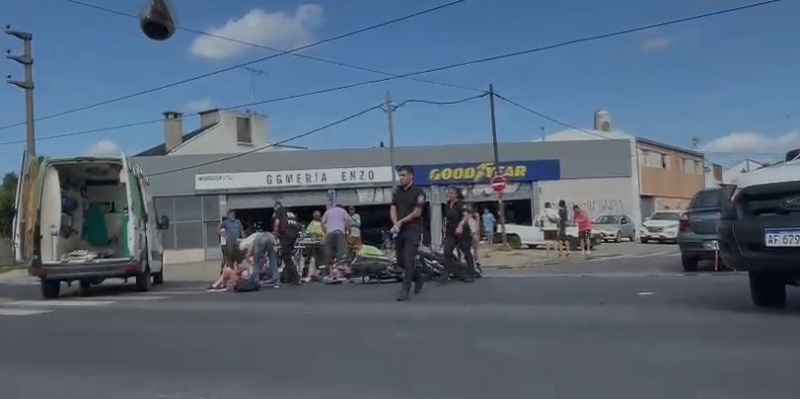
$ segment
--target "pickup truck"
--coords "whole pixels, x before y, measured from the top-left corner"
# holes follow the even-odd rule
[[[540,227],[536,226],[513,224],[506,224],[506,233],[509,244],[512,249],[518,249],[525,245],[529,248],[535,248],[546,243],[544,239],[544,233]],[[566,232],[571,250],[579,250],[578,239],[578,228],[574,225],[570,225],[566,227]],[[603,237],[601,232],[593,230],[591,237],[591,249],[603,242]]]

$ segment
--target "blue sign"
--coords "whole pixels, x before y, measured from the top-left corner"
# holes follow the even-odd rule
[[[484,163],[463,163],[432,165],[414,165],[415,184],[424,186],[473,183],[471,184],[488,184],[491,178],[496,175],[494,164],[490,162]],[[509,183],[556,180],[560,180],[560,161],[556,159],[541,160],[501,162],[498,174],[506,177]]]

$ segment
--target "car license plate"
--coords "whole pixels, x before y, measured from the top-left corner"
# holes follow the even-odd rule
[[[800,247],[800,229],[765,229],[765,247]]]

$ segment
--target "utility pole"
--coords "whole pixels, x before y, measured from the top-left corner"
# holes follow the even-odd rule
[[[498,175],[500,171],[500,166],[497,133],[495,107],[495,94],[492,83],[489,87],[490,112],[491,118],[492,142],[494,170],[494,174]],[[502,192],[498,192],[498,211],[501,229],[502,242],[504,247],[508,247],[508,244],[506,232],[506,223],[504,205]],[[489,176],[490,179],[495,176]]]
[[[389,154],[391,169],[392,167],[393,181],[396,177],[395,148],[394,134],[393,117],[394,107],[390,95],[390,93],[387,89],[386,93],[385,106],[385,111],[387,114],[387,124],[389,136]]]
[[[10,26],[6,26],[5,33],[22,41],[23,45],[23,55],[12,55],[11,50],[7,50],[7,58],[24,66],[24,81],[12,80],[11,75],[7,75],[7,83],[16,86],[25,90],[26,119],[26,146],[25,161],[20,179],[23,179],[23,188],[32,188],[33,177],[31,173],[31,166],[36,158],[34,118],[34,99],[33,95],[34,87],[33,74],[32,33],[12,30]],[[15,262],[19,253],[24,260],[30,250],[25,246],[28,236],[27,231],[28,227],[25,218],[28,213],[29,195],[30,189],[23,189],[23,194],[21,198],[22,206],[18,203],[17,216],[21,228],[14,234],[19,236],[19,248],[15,248]],[[16,242],[16,236],[11,239]],[[18,210],[22,208],[22,213]]]
[[[25,90],[26,120],[26,149],[29,159],[36,158],[35,143],[34,116],[34,101],[33,96],[34,86],[33,75],[32,38],[32,34],[27,32],[12,30],[10,26],[6,26],[6,34],[13,36],[22,41],[23,45],[23,55],[12,55],[11,50],[7,50],[7,59],[13,60],[24,66],[24,81],[12,80],[9,74],[7,83],[16,86]]]

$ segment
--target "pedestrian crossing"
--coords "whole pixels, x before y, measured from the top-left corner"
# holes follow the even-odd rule
[[[126,302],[147,301],[156,301],[169,299],[171,295],[154,295],[136,294],[138,295],[99,296],[84,298],[68,298],[53,300],[18,300],[6,298],[0,298],[0,317],[5,316],[27,316],[42,315],[65,309],[88,308],[95,308],[106,307]]]

